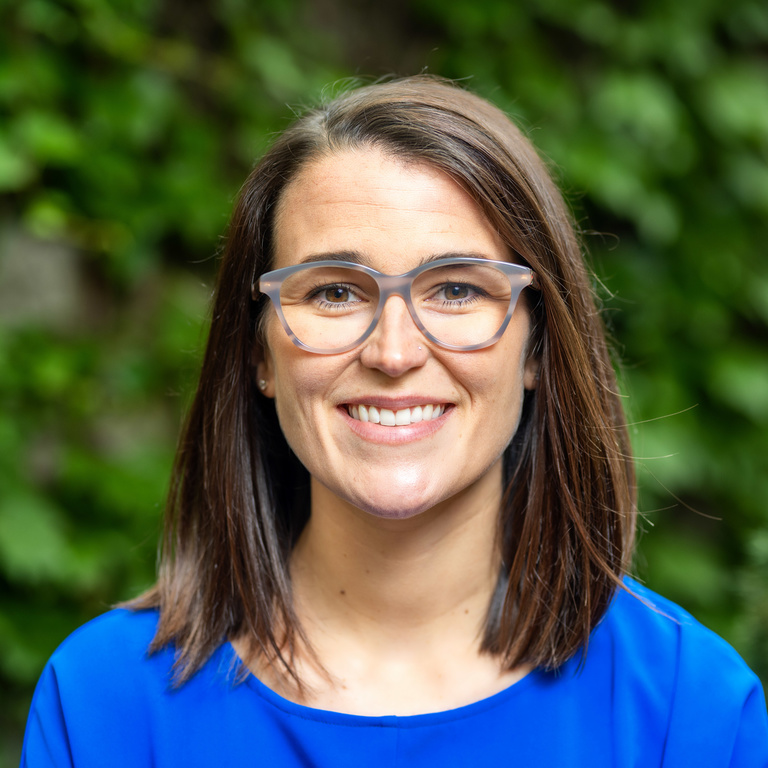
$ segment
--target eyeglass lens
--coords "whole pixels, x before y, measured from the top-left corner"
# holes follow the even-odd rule
[[[481,344],[492,338],[500,329],[507,315],[513,292],[518,295],[519,289],[513,290],[508,276],[499,269],[483,264],[459,263],[437,266],[419,273],[412,281],[410,294],[413,308],[422,325],[438,342],[459,347]],[[378,308],[380,296],[376,281],[368,274],[348,267],[319,265],[290,274],[281,285],[280,301],[285,321],[297,338],[307,346],[319,349],[336,349],[354,343],[366,333]]]

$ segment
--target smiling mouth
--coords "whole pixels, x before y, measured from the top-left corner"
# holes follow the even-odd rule
[[[347,411],[352,418],[358,421],[367,422],[393,427],[406,426],[424,421],[433,421],[442,416],[446,409],[446,404],[429,404],[396,410],[381,408],[371,405],[356,404],[347,406]]]

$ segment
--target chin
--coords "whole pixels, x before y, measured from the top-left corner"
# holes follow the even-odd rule
[[[384,519],[408,519],[421,514],[438,505],[452,495],[446,484],[436,488],[434,475],[417,466],[391,465],[382,478],[381,473],[359,474],[357,488],[349,487],[339,495],[345,496],[351,504],[366,513]]]
[[[367,514],[381,519],[400,520],[411,519],[437,508],[454,498],[454,491],[448,492],[443,487],[442,492],[434,488],[422,488],[418,490],[406,484],[398,484],[392,481],[380,494],[358,493],[353,496],[347,495],[348,502],[358,509]]]
[[[422,503],[421,505],[403,504],[401,500],[394,503],[390,499],[389,503],[370,501],[371,500],[362,501],[353,503],[356,507],[367,514],[383,519],[404,520],[415,517],[433,508],[437,504],[433,503]]]

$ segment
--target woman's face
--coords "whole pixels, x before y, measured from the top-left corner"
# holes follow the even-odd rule
[[[391,297],[373,334],[357,348],[341,354],[319,355],[300,349],[291,342],[270,307],[257,375],[268,382],[264,394],[275,398],[280,424],[289,444],[313,478],[313,506],[319,497],[336,504],[341,500],[379,517],[408,518],[459,497],[466,503],[474,495],[498,506],[502,484],[501,457],[518,426],[524,389],[535,386],[536,362],[525,359],[531,319],[524,299],[520,299],[507,330],[495,345],[473,352],[447,351],[428,341],[415,326],[402,299]],[[372,148],[339,152],[311,162],[286,188],[278,206],[274,230],[275,268],[295,265],[325,254],[353,254],[358,260],[385,274],[400,274],[440,255],[469,255],[510,262],[510,253],[476,204],[448,175],[426,164],[407,164]],[[442,416],[401,426],[386,426],[360,420],[361,405],[396,412],[422,406],[422,415],[439,406]]]

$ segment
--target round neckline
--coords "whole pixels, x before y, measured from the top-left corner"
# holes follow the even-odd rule
[[[254,691],[265,702],[289,715],[303,719],[325,724],[351,727],[410,728],[432,726],[473,717],[501,705],[524,692],[549,673],[539,669],[534,669],[521,679],[498,692],[480,700],[454,708],[433,712],[408,715],[360,715],[316,708],[296,703],[285,698],[270,688],[249,671],[242,684]],[[226,644],[233,668],[239,671],[242,667],[243,663],[231,643]]]

